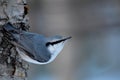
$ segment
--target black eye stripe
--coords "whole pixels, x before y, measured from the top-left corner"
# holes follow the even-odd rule
[[[67,37],[67,38],[56,41],[52,42],[48,42],[47,41],[46,46],[57,44],[61,42],[71,38],[72,37]]]
[[[53,45],[57,44],[63,41],[66,41],[64,40],[58,40],[60,41],[50,42],[46,43],[46,46]]]

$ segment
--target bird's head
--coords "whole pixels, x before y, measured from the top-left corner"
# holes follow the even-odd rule
[[[46,46],[51,54],[53,58],[51,59],[55,59],[55,58],[62,50],[66,41],[72,37],[67,37],[57,36],[59,35],[55,36],[49,39],[48,40],[46,44]]]

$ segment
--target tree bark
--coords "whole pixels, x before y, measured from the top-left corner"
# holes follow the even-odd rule
[[[27,78],[27,71],[29,67],[29,65],[21,59],[19,55],[17,53],[14,46],[8,42],[5,38],[4,33],[2,30],[3,25],[8,22],[12,23],[14,25],[18,28],[24,30],[28,30],[29,27],[28,22],[28,18],[27,13],[28,15],[28,8],[26,2],[26,0],[0,0],[0,80],[26,80]]]

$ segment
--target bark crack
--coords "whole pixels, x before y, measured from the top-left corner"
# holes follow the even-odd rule
[[[29,30],[29,26],[28,19],[29,21],[28,14],[28,6],[26,2],[26,0],[1,0],[0,3],[0,46],[1,44],[0,49],[0,80],[26,80],[27,78],[27,71],[29,68],[29,66],[27,62],[23,61],[17,53],[15,47],[10,43],[9,42],[6,37],[10,37],[10,35],[9,34],[5,34],[3,30],[2,29],[3,26],[8,22],[9,22],[16,26],[18,29],[27,31]]]

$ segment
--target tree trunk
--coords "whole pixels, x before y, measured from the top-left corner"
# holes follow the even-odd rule
[[[16,26],[18,28],[24,30],[28,30],[29,27],[28,22],[28,18],[27,16],[28,10],[26,2],[26,0],[0,0],[0,80],[26,80],[27,78],[27,72],[29,65],[25,62],[22,60],[21,59],[17,53],[14,46],[11,44],[5,39],[4,32],[2,32],[2,27],[5,23],[9,22]]]

